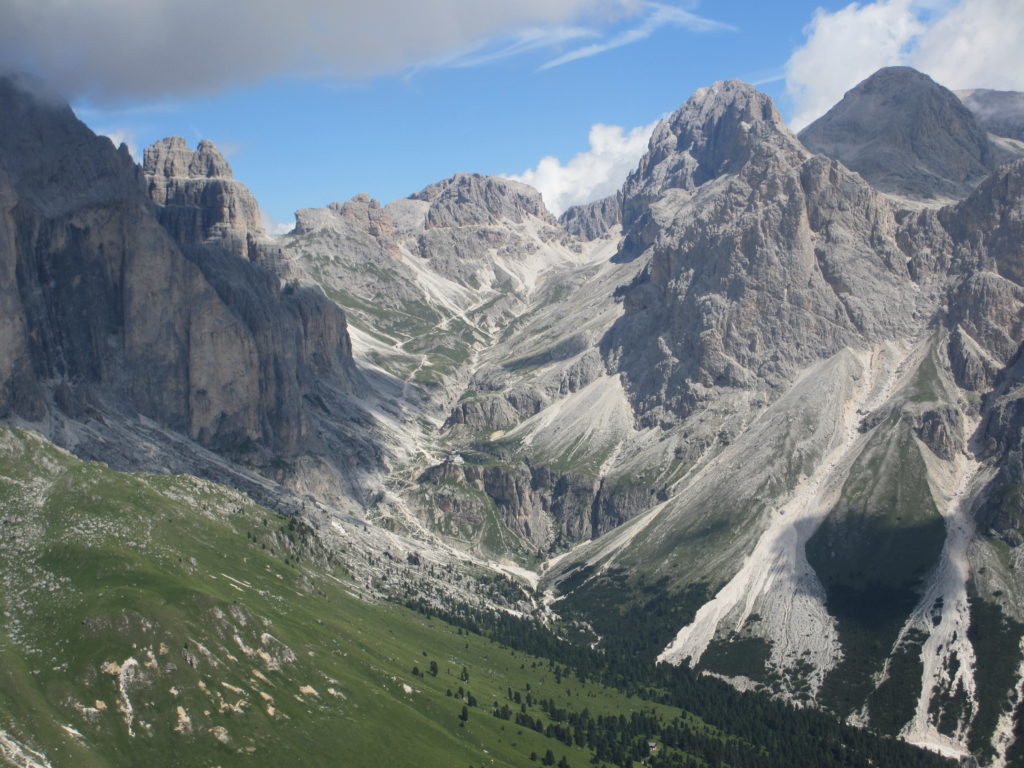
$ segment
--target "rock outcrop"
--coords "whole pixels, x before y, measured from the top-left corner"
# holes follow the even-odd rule
[[[450,178],[431,185],[414,194],[409,198],[431,203],[426,215],[425,225],[427,229],[478,225],[495,225],[504,222],[522,223],[529,216],[537,217],[552,225],[556,222],[544,205],[539,192],[527,185],[504,178],[474,174],[459,173]]]
[[[234,178],[230,167],[213,143],[207,140],[200,141],[196,150],[190,149],[183,138],[171,136],[145,148],[142,168],[150,197],[157,206],[159,220],[179,242],[198,243],[214,239],[235,238],[245,242],[247,235],[263,235],[258,204],[246,186]]]
[[[606,235],[617,225],[621,223],[622,217],[622,196],[620,192],[593,202],[569,207],[559,218],[559,222],[566,231],[586,241],[595,240]]]

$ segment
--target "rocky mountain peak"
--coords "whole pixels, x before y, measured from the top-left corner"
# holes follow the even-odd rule
[[[659,123],[650,140],[648,151],[623,187],[624,202],[623,221],[626,226],[635,221],[647,206],[669,189],[675,188],[690,191],[717,177],[738,171],[757,157],[785,153],[798,163],[807,155],[789,131],[769,96],[743,81],[718,81],[709,87],[700,89],[677,111]]]
[[[144,151],[143,169],[146,176],[162,176],[166,178],[206,179],[219,178],[233,180],[233,174],[229,165],[212,141],[202,139],[193,151],[182,137],[168,137],[153,144]]]
[[[325,208],[309,208],[296,211],[296,226],[293,234],[305,235],[324,230],[342,234],[357,232],[362,232],[387,245],[387,250],[393,251],[397,249],[395,228],[389,211],[381,206],[379,202],[362,192],[344,203],[332,202]]]
[[[811,150],[837,159],[882,191],[918,199],[963,198],[1000,163],[1000,154],[970,111],[953,93],[927,76],[909,67],[889,67],[880,70],[846,93],[842,101],[800,133],[800,139]]]
[[[554,218],[546,208],[539,192],[528,185],[508,179],[478,174],[461,173],[431,185],[412,195],[411,199],[429,202],[431,206],[427,213],[425,224],[427,229],[466,226],[493,225],[503,222],[521,223],[528,217],[536,217],[551,225],[557,224]]]
[[[229,164],[211,141],[201,140],[196,149],[191,149],[182,137],[168,137],[147,148],[144,153],[143,172],[150,198],[158,206],[160,220],[180,242],[199,242],[231,236],[243,239],[249,234],[263,234],[258,205],[248,188],[234,178]]]
[[[958,91],[955,93],[974,115],[984,129],[998,136],[1024,141],[1024,93],[1013,91],[1003,91],[987,89],[975,89]]]

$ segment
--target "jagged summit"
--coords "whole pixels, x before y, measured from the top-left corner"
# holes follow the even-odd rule
[[[143,172],[150,197],[158,207],[161,222],[182,242],[198,242],[232,236],[244,239],[247,234],[263,234],[258,204],[246,185],[235,180],[229,164],[211,141],[202,140],[193,151],[182,137],[169,137],[155,143],[144,151]]]
[[[215,178],[234,179],[233,173],[229,165],[212,141],[202,139],[195,150],[190,149],[184,137],[167,137],[153,144],[144,151],[143,169],[147,175],[161,175],[167,178]]]
[[[305,235],[322,230],[344,232],[351,228],[365,229],[371,236],[380,238],[393,239],[395,235],[394,226],[386,209],[381,206],[379,202],[364,193],[356,195],[346,202],[332,202],[325,208],[308,208],[300,209],[295,212],[296,224],[292,234]]]
[[[427,229],[435,228],[497,224],[506,221],[520,223],[528,216],[537,217],[552,225],[557,223],[545,206],[539,192],[528,185],[505,178],[476,174],[458,173],[452,177],[428,186],[409,198],[432,203],[425,220]]]
[[[775,390],[812,361],[830,356],[855,340],[883,338],[914,323],[916,294],[907,291],[908,276],[898,247],[892,210],[874,189],[834,160],[812,155],[786,127],[770,98],[747,84],[729,81],[700,91],[655,131],[648,153],[624,186],[624,238],[616,260],[650,260],[635,283],[622,290],[624,313],[603,341],[606,361],[623,372],[623,379],[641,423],[667,425],[688,417],[726,390]]]
[[[1001,156],[969,109],[950,91],[927,76],[909,67],[889,67],[880,70],[846,93],[841,102],[798,134],[802,142],[813,151],[838,159],[882,191],[919,199],[962,198],[1000,163]]]
[[[806,153],[789,131],[770,98],[747,83],[732,80],[717,82],[707,88],[700,89],[677,111],[659,123],[650,139],[648,151],[637,168],[628,178],[622,190],[624,198],[623,223],[627,226],[635,221],[649,204],[669,189],[676,188],[690,191],[719,176],[736,172],[756,157],[782,152],[799,161]]]

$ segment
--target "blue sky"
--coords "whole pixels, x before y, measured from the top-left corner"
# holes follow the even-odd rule
[[[1024,20],[1020,0],[886,0],[857,4],[798,0],[770,3],[747,0],[655,3],[642,0],[562,0],[493,12],[494,0],[387,0],[377,17],[360,3],[337,0],[328,12],[321,0],[221,2],[235,13],[206,19],[211,29],[194,29],[204,18],[188,13],[197,0],[80,0],[79,18],[69,20],[61,0],[16,1],[0,13],[0,67],[32,70],[68,93],[79,116],[95,130],[128,141],[135,151],[170,134],[215,141],[274,222],[289,222],[295,208],[320,206],[364,191],[385,203],[459,171],[520,175],[550,155],[547,175],[526,177],[563,204],[618,183],[644,136],[626,149],[609,133],[604,151],[618,153],[616,163],[590,163],[588,135],[595,123],[637,129],[678,107],[694,90],[721,78],[752,81],[775,98],[786,119],[818,113],[869,72],[884,64],[943,61],[932,49],[950,51],[957,13],[967,14],[997,39],[988,57],[1013,68],[1004,49],[1016,50]],[[1014,74],[999,81],[994,64],[971,73],[972,85],[1024,89]],[[583,153],[573,177],[558,174],[576,154]],[[92,47],[80,42],[95,21],[100,39]],[[317,23],[292,27],[305,8]],[[938,67],[954,74],[964,68],[948,61]]]

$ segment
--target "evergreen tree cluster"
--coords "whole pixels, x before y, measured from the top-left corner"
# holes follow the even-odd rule
[[[552,700],[537,700],[532,693],[509,690],[508,702],[495,702],[491,714],[565,744],[591,750],[593,764],[630,767],[642,759],[655,768],[689,768],[697,765],[718,768],[841,768],[884,766],[907,768],[949,768],[951,761],[896,739],[843,724],[829,714],[812,709],[801,709],[756,693],[739,692],[723,682],[700,676],[687,668],[655,663],[629,639],[616,644],[616,635],[610,636],[602,649],[594,649],[587,638],[566,638],[527,618],[482,610],[454,602],[443,606],[411,598],[407,606],[505,646],[546,659],[548,670],[559,684],[595,680],[639,699],[637,712],[613,716],[593,716],[586,710],[575,712],[556,706]],[[682,716],[665,722],[642,702],[665,704],[693,714],[711,728]],[[642,642],[651,645],[655,630],[649,628]]]

